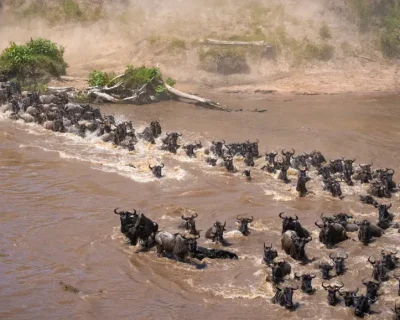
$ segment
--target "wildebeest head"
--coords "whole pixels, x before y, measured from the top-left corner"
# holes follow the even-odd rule
[[[314,274],[310,274],[306,273],[306,274],[299,276],[295,272],[295,279],[300,280],[301,280],[301,290],[306,293],[309,294],[313,293],[315,291],[312,286],[312,279],[313,279],[317,276]]]
[[[299,192],[299,196],[302,197],[306,196],[306,195],[308,191],[306,185],[306,184],[308,180],[306,177],[299,177],[297,183],[296,188],[296,192],[297,190]]]
[[[343,160],[344,164],[344,171],[346,171],[352,174],[353,172],[353,164],[355,161],[355,159],[345,159],[347,160]]]
[[[140,213],[133,227],[129,229],[127,235],[133,245],[137,244],[138,239],[142,241],[145,246],[149,245],[149,240],[154,241],[154,237],[158,229],[158,224],[154,222],[150,219],[146,217],[143,213]]]
[[[196,157],[196,155],[194,151],[195,151],[197,147],[196,146],[195,144],[188,144],[190,145],[186,145],[182,148],[186,150],[186,154],[190,157]]]
[[[225,228],[226,224],[226,220],[223,225],[221,222],[217,221],[213,224],[213,225],[211,229],[211,233],[213,241],[214,242],[224,243],[223,232],[227,230]]]
[[[245,165],[248,166],[253,166],[255,165],[253,157],[253,154],[249,152],[248,151],[245,155],[244,160]]]
[[[209,165],[214,166],[216,166],[217,159],[215,158],[207,158],[206,161]]]
[[[287,176],[287,172],[289,168],[289,164],[288,166],[285,162],[279,162],[280,172],[278,178],[279,179],[285,181],[283,182],[288,182],[289,180]]]
[[[149,165],[149,168],[152,172],[157,178],[161,178],[162,176],[162,168],[164,168],[164,164],[161,164],[161,166],[157,165],[152,167],[153,166]]]
[[[295,215],[295,218],[293,218],[289,216],[283,216],[284,212],[280,212],[279,216],[282,220],[282,234],[286,232],[288,230],[297,231],[299,222],[298,223],[298,219],[299,219],[297,215]]]
[[[285,275],[290,273],[289,268],[290,270],[290,265],[285,261],[280,261],[276,262],[272,262],[272,267],[271,265],[272,273],[272,282],[275,284],[285,281],[284,280]]]
[[[259,155],[259,150],[258,145],[259,141],[257,138],[255,142],[250,142],[248,139],[246,142],[247,146],[247,150],[246,151],[250,153],[253,157],[258,157]]]
[[[250,223],[253,221],[253,217],[249,218],[242,218],[238,215],[236,219],[238,223],[239,224],[238,229],[243,235],[247,236],[249,234],[248,225]]]
[[[166,144],[172,144],[177,145],[177,139],[182,136],[182,134],[178,132],[166,132],[166,138],[163,139],[163,142]]]
[[[345,270],[345,266],[344,261],[348,258],[348,254],[345,253],[345,257],[337,256],[335,257],[332,252],[329,256],[334,263],[335,265],[335,270],[337,275],[341,275],[344,274]]]
[[[361,183],[369,183],[372,179],[372,175],[371,168],[373,164],[373,163],[365,165],[360,164],[359,167],[360,168],[356,177],[357,180],[360,180]]]
[[[127,233],[129,229],[129,228],[133,227],[138,217],[137,212],[134,208],[133,211],[134,212],[128,211],[121,211],[117,212],[118,208],[117,207],[114,211],[114,213],[119,215],[120,216],[121,228],[121,232],[123,233]]]
[[[268,247],[267,247],[264,242],[264,254],[263,258],[264,262],[268,265],[270,265],[273,261],[278,255],[277,250],[272,248],[272,244]]]
[[[233,163],[233,158],[231,157],[224,157],[224,165],[225,167],[229,172],[233,172],[235,169]]]
[[[368,195],[360,195],[360,201],[366,204],[370,204],[375,206],[379,204],[378,203],[372,196]]]
[[[378,209],[379,216],[379,220],[385,220],[390,219],[391,221],[392,216],[389,214],[388,209],[390,209],[392,205],[392,204],[387,205],[383,204],[378,204],[374,206]]]
[[[293,235],[291,238],[295,247],[295,259],[300,260],[304,259],[306,257],[305,250],[305,246],[308,242],[312,241],[312,237],[304,238],[298,237],[297,235]]]
[[[150,125],[154,138],[156,138],[162,134],[162,132],[160,124],[158,121],[152,121],[150,124]]]
[[[334,267],[334,265],[330,265],[330,264],[326,262],[322,262],[324,263],[319,264],[318,268],[320,269],[322,274],[322,278],[325,280],[327,280],[331,278],[329,273]]]
[[[321,175],[324,180],[327,180],[332,177],[331,176],[330,166],[328,165],[326,165],[318,167],[317,172],[318,170],[318,175]]]
[[[271,152],[269,153],[265,153],[266,158],[265,159],[270,165],[274,166],[276,162],[275,159],[275,158],[277,155],[277,153]]]
[[[396,256],[397,252],[392,252],[387,250],[383,250],[381,251],[382,261],[383,265],[389,270],[393,270],[396,268],[398,259]]]
[[[341,285],[337,286],[338,285],[330,286],[332,285],[326,286],[324,282],[322,282],[322,286],[327,292],[328,290],[328,297],[327,295],[329,305],[333,305],[332,306],[336,305],[339,301],[337,294],[339,291],[344,285],[342,282]]]
[[[360,223],[357,223],[360,228],[358,233],[358,237],[361,242],[365,245],[366,245],[371,242],[372,238],[372,234],[370,228],[371,225],[369,221],[368,220],[364,220]]]
[[[350,307],[353,306],[355,301],[354,301],[356,296],[359,291],[359,288],[358,288],[354,291],[339,291],[339,295],[343,297],[345,304],[346,307]]]
[[[290,166],[290,161],[294,154],[295,154],[295,150],[293,148],[292,151],[293,152],[287,151],[286,152],[284,148],[281,152],[281,153],[284,157],[284,163],[288,166]]]
[[[325,158],[320,151],[317,151],[315,150],[310,153],[311,163],[314,167],[321,167],[321,166],[326,160]]]
[[[354,299],[355,306],[354,311],[355,316],[359,317],[363,317],[364,315],[370,312],[370,305],[378,300],[378,298],[375,298],[373,299],[367,296],[361,295],[359,296],[355,296]]]
[[[293,302],[293,292],[299,288],[297,287],[291,287],[287,286],[283,289],[279,288],[276,284],[275,288],[277,289],[276,297],[280,300],[276,302],[280,303],[280,305],[285,307],[286,309],[293,310],[295,306]]]
[[[341,197],[342,195],[341,187],[339,182],[335,179],[329,178],[331,179],[323,179],[324,185],[325,185],[325,189],[329,191],[333,197]]]
[[[196,235],[195,237],[189,237],[188,239],[185,235],[181,235],[184,240],[185,240],[185,244],[187,245],[190,254],[195,254],[197,250],[197,239],[201,238],[200,237],[200,235]]]
[[[389,198],[391,197],[391,193],[389,189],[387,184],[383,182],[378,180],[375,180],[371,182],[370,187],[368,192],[372,195],[380,198],[386,197],[384,198]]]
[[[250,169],[246,169],[243,171],[243,175],[246,176],[247,179],[250,180],[251,180],[251,171]]]
[[[198,214],[196,212],[194,215],[187,217],[186,218],[183,214],[181,218],[184,220],[184,226],[186,230],[190,230],[190,234],[197,235],[198,233],[197,229],[196,231],[196,227],[195,218],[199,217],[198,216]]]
[[[368,260],[369,263],[373,265],[373,269],[372,276],[376,281],[382,281],[387,280],[388,276],[387,275],[388,270],[382,262],[383,261],[376,261],[371,259],[371,257],[369,257]]]
[[[332,173],[342,173],[343,171],[343,162],[341,162],[345,159],[344,158],[340,159],[330,160],[330,165]]]
[[[216,156],[220,157],[224,156],[223,155],[222,149],[225,144],[225,140],[221,140],[223,141],[216,141],[218,142],[212,141],[213,147],[212,146],[211,150]]]
[[[366,287],[366,296],[371,299],[376,299],[378,296],[378,292],[380,285],[382,281],[380,281],[377,283],[373,281],[367,281],[364,279],[363,278],[362,282]]]

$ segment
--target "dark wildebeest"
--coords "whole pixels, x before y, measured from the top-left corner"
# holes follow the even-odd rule
[[[363,295],[357,296],[357,294],[354,298],[355,305],[354,306],[354,312],[355,316],[360,317],[364,317],[364,315],[370,313],[370,305],[378,300],[378,298],[373,299]]]
[[[360,229],[359,230],[358,235],[359,241],[366,245],[371,242],[373,237],[380,237],[384,234],[384,230],[379,227],[375,225],[373,225],[367,220],[363,220],[361,223],[357,223]]]
[[[266,156],[265,159],[272,168],[274,168],[276,164],[276,162],[275,158],[277,155],[278,154],[273,152],[267,153],[266,151],[265,156]]]
[[[117,212],[118,208],[117,207],[114,211],[114,213],[120,215],[121,228],[120,229],[121,233],[125,234],[128,232],[129,228],[133,227],[138,217],[137,212],[134,208],[133,211],[134,212],[127,211],[123,211]]]
[[[250,223],[253,221],[253,216],[250,218],[241,218],[240,219],[239,214],[236,219],[238,224],[239,224],[238,229],[242,234],[246,236],[249,234],[248,225]]]
[[[299,197],[305,197],[307,195],[308,191],[306,185],[308,178],[300,177],[299,176],[296,187],[296,191],[298,191],[299,195]]]
[[[345,159],[347,160],[343,160],[344,164],[344,171],[347,171],[351,176],[354,172],[353,167],[353,163],[354,163],[356,159]]]
[[[394,314],[394,318],[392,319],[396,320],[400,320],[400,306],[397,306],[397,302],[395,302],[395,306],[393,310],[392,308],[392,310]]]
[[[212,141],[212,145],[210,149],[212,153],[218,157],[223,157],[223,151],[222,149],[225,144],[225,142],[223,139],[222,142],[218,142]]]
[[[302,167],[307,167],[307,160],[309,157],[309,155],[304,153],[304,154],[299,155],[295,157],[292,157],[291,162],[291,166],[296,169],[298,169]]]
[[[232,172],[236,171],[235,170],[235,168],[233,164],[233,158],[231,157],[226,157],[222,158],[224,159],[224,165],[227,170],[227,171]]]
[[[330,160],[330,165],[331,171],[333,174],[338,173],[342,173],[343,171],[343,162],[341,162],[345,159],[344,158],[340,159]]]
[[[153,175],[157,177],[157,178],[161,178],[162,176],[162,168],[164,168],[164,164],[161,164],[161,166],[157,165],[158,166],[153,166],[149,165],[149,169],[152,171]]]
[[[197,240],[200,236],[199,235],[194,238],[186,238],[185,236],[178,233],[172,234],[168,232],[164,231],[159,231],[155,236],[155,240],[157,247],[157,253],[161,256],[164,251],[170,254],[173,254],[177,259],[183,260],[190,254],[195,253],[197,248]]]
[[[289,167],[290,167],[291,163],[291,159],[295,153],[295,150],[293,149],[292,148],[292,152],[288,151],[286,151],[286,153],[284,148],[281,152],[281,153],[284,157],[283,161],[286,166]]]
[[[387,250],[382,250],[381,253],[382,258],[382,262],[387,269],[390,270],[394,270],[397,266],[398,258],[396,257],[397,251],[396,252],[392,252]]]
[[[254,158],[252,154],[253,153],[247,152],[244,157],[244,162],[246,166],[251,166],[253,167],[255,165],[254,160]]]
[[[309,294],[311,294],[315,292],[315,290],[312,286],[312,279],[313,279],[317,276],[314,274],[309,274],[307,273],[303,275],[299,276],[295,272],[295,279],[300,280],[301,280],[301,290],[306,293]]]
[[[216,249],[209,249],[201,247],[197,247],[197,250],[195,254],[193,254],[193,257],[198,258],[196,259],[203,260],[204,258],[215,259],[233,259],[237,260],[238,258],[237,254],[234,253],[226,250]]]
[[[322,190],[329,191],[333,197],[341,197],[342,195],[342,193],[339,181],[336,181],[338,180],[331,178],[327,178],[329,179],[323,179],[324,186]]]
[[[378,298],[378,292],[380,287],[381,281],[378,283],[377,283],[373,281],[365,281],[365,277],[362,281],[362,282],[366,287],[366,296],[371,299],[373,300]]]
[[[387,274],[389,270],[388,270],[382,262],[383,261],[372,261],[370,256],[368,259],[368,261],[373,267],[372,277],[377,281],[384,281],[388,280],[389,276]]]
[[[277,286],[275,286],[275,287],[277,291],[271,301],[275,304],[280,304],[278,305],[283,306],[287,309],[292,311],[295,309],[295,305],[293,303],[292,299],[293,295],[293,291],[297,290],[298,288],[297,286],[296,288],[287,286],[283,289],[282,289]]]
[[[373,164],[372,162],[371,164],[363,165],[360,164],[358,169],[356,171],[354,177],[355,180],[359,180],[362,184],[365,183],[369,183],[372,179],[372,175],[371,168]]]
[[[207,163],[211,166],[216,166],[217,159],[216,158],[212,158],[208,157],[206,160]]]
[[[390,209],[392,205],[392,204],[387,205],[383,204],[379,204],[375,205],[375,207],[376,209],[377,207],[379,215],[378,218],[378,219],[383,221],[386,220],[392,221],[393,219],[393,215],[388,212],[388,209]]]
[[[161,135],[162,132],[161,127],[158,121],[154,121],[150,123],[150,126],[145,128],[143,132],[139,134],[139,137],[153,144],[155,144],[155,138],[156,138]]]
[[[370,186],[368,192],[370,194],[373,196],[380,198],[391,198],[391,193],[386,184],[381,181],[375,180],[373,180],[370,184]]]
[[[181,227],[187,230],[190,230],[190,234],[197,235],[200,233],[196,230],[196,225],[195,220],[198,216],[198,214],[196,212],[194,215],[187,217],[186,218],[183,214],[181,218],[184,220],[182,224],[181,223]]]
[[[178,132],[170,132],[172,133],[166,132],[166,137],[162,139],[163,144],[167,144],[166,145],[170,144],[177,145],[177,142],[178,138],[182,136],[182,134]]]
[[[183,149],[186,150],[187,157],[188,156],[191,158],[196,157],[195,151],[197,148],[195,144],[188,144],[190,145],[185,145],[184,144]]]
[[[342,296],[346,307],[350,307],[354,305],[355,303],[355,297],[359,291],[359,288],[358,288],[354,291],[339,291],[339,295]]]
[[[329,263],[325,262],[324,262],[320,264],[319,263],[318,267],[321,271],[322,274],[322,278],[325,280],[329,280],[331,277],[329,273],[334,267],[334,265],[330,265]]]
[[[306,229],[302,227],[299,221],[298,222],[299,219],[297,215],[295,215],[295,219],[289,216],[281,216],[285,213],[284,212],[280,212],[279,216],[282,220],[282,234],[289,230],[295,231],[298,236],[302,238],[306,238],[310,236],[310,234]]]
[[[332,285],[326,286],[323,281],[322,283],[322,287],[327,291],[328,291],[328,297],[327,295],[328,303],[329,305],[334,306],[340,302],[340,300],[337,295],[342,287],[344,287],[344,284],[342,283],[338,286],[339,285],[330,286]]]
[[[345,228],[340,224],[335,222],[324,222],[321,226],[316,220],[315,225],[319,228],[320,228],[319,238],[320,242],[324,244],[329,248],[331,248],[338,243],[344,241],[348,239]]]
[[[253,157],[259,157],[259,150],[258,145],[259,141],[260,140],[256,139],[256,142],[250,142],[248,139],[245,144],[246,144],[244,152],[246,153],[246,152],[250,153]]]
[[[378,203],[372,196],[368,195],[360,195],[360,201],[366,204],[374,205],[374,206],[378,205]]]
[[[271,279],[274,284],[277,284],[284,281],[285,276],[290,274],[291,272],[291,266],[288,262],[284,261],[281,261],[277,262],[272,262],[272,266],[271,267],[272,271],[272,275]]]
[[[246,169],[243,171],[243,175],[246,176],[247,180],[251,181],[250,180],[252,179],[251,175],[251,171],[250,169]]]
[[[278,178],[280,180],[285,181],[283,182],[288,183],[290,181],[287,176],[287,172],[289,168],[289,166],[284,163],[279,163],[280,167],[280,172]]]
[[[214,242],[220,243],[224,243],[223,232],[227,230],[225,228],[226,224],[226,220],[224,224],[223,224],[218,221],[216,221],[211,228],[208,229],[205,235],[205,238],[210,239]]]
[[[323,180],[327,180],[331,179],[331,173],[330,166],[327,164],[317,168],[318,174],[322,176]]]
[[[346,269],[345,266],[344,261],[348,258],[348,254],[345,253],[345,257],[337,256],[335,257],[332,252],[329,256],[333,262],[334,262],[335,266],[336,275],[340,275],[344,274]]]
[[[147,248],[154,244],[154,239],[155,235],[158,230],[158,224],[154,222],[148,218],[142,213],[140,213],[133,227],[128,230],[127,237],[131,240],[132,245],[136,245],[139,238],[142,245]]]
[[[273,261],[276,257],[277,259],[278,254],[276,249],[272,249],[272,244],[268,247],[267,247],[264,242],[264,249],[263,260],[265,263],[265,264],[269,266]]]
[[[326,162],[326,160],[324,156],[323,156],[321,152],[315,150],[310,153],[310,161],[311,165],[317,168],[321,167],[324,162]]]
[[[289,230],[282,234],[281,238],[282,250],[283,250],[294,259],[297,260],[304,261],[308,260],[307,256],[305,252],[305,245],[313,239],[310,237],[305,238],[301,238],[297,235],[295,231]]]

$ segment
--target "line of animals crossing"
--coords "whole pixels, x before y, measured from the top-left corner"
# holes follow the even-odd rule
[[[347,232],[358,232],[358,238],[364,246],[384,235],[386,229],[399,227],[393,220],[394,215],[388,211],[391,205],[381,204],[373,197],[388,198],[399,189],[393,179],[395,171],[390,168],[372,169],[373,164],[360,164],[355,170],[353,166],[355,159],[335,159],[327,162],[320,151],[295,156],[295,150],[281,150],[282,159],[277,159],[277,152],[265,152],[266,164],[260,169],[272,173],[279,172],[278,179],[288,183],[287,170],[291,168],[298,171],[298,177],[296,189],[301,197],[308,195],[306,184],[310,179],[306,173],[314,168],[322,178],[324,189],[336,197],[342,197],[340,182],[344,182],[350,186],[354,185],[353,180],[369,185],[368,195],[360,195],[360,199],[363,203],[375,206],[378,210],[378,223],[374,224],[367,220],[354,223],[350,223],[351,216],[342,213],[329,217],[321,216],[321,220],[314,224],[320,229],[319,241],[330,248],[347,239]],[[162,136],[161,126],[156,120],[140,133],[136,133],[131,121],[116,123],[114,116],[102,116],[100,110],[89,105],[70,103],[67,93],[57,93],[39,96],[36,92],[21,94],[19,87],[9,82],[2,82],[0,86],[1,96],[5,98],[3,110],[9,112],[11,119],[37,123],[52,131],[76,134],[83,137],[90,133],[96,132],[100,139],[133,152],[139,138],[155,145],[155,139]],[[119,211],[113,211],[120,216],[121,231],[134,246],[139,242],[145,251],[156,245],[158,254],[168,253],[181,260],[185,259],[189,256],[201,260],[205,258],[216,259],[239,259],[236,254],[227,250],[203,248],[196,245],[200,236],[195,227],[195,219],[198,214],[188,217],[183,217],[183,226],[190,234],[172,233],[158,230],[158,224],[137,211]],[[346,306],[353,307],[355,316],[362,316],[370,312],[370,306],[377,301],[379,288],[397,266],[396,252],[383,250],[381,259],[375,261],[371,256],[368,260],[373,266],[373,281],[362,280],[366,288],[366,294],[359,294],[359,290],[351,291],[342,291],[342,285],[329,285],[323,282],[323,288],[328,291],[328,302],[332,305],[339,303],[339,296],[343,296]],[[218,160],[222,160],[221,164],[230,172],[238,172],[233,163],[234,156],[242,156],[246,167],[255,167],[254,159],[259,158],[258,141],[228,144],[222,140],[212,141],[211,148],[204,150],[207,155],[206,162],[211,166],[216,166]],[[286,276],[291,273],[292,268],[287,261],[275,261],[278,255],[277,250],[264,244],[264,260],[267,266],[271,268],[271,280],[277,291],[272,301],[294,311],[296,307],[292,300],[293,293],[298,287],[280,287]],[[305,263],[309,262],[304,247],[312,240],[309,232],[301,226],[299,219],[285,216],[281,213],[283,224],[281,240],[283,251],[294,259]],[[178,132],[168,132],[162,139],[161,149],[175,154],[181,146],[189,157],[196,157],[195,151],[203,147],[201,141],[182,146],[178,144],[178,139],[183,135]],[[334,267],[338,276],[346,271],[344,264],[349,255],[337,256],[330,254],[333,264],[321,263],[319,267],[323,279],[328,280],[330,272]],[[224,243],[223,233],[227,224],[216,221],[204,236],[214,242]],[[308,274],[299,275],[295,272],[295,279],[301,281],[301,290],[310,294],[314,291],[311,284],[315,274]],[[249,235],[248,226],[254,218],[237,217],[240,232],[245,236]],[[153,175],[161,179],[164,164],[149,167]],[[395,305],[393,311],[400,320],[400,306]],[[251,170],[247,169],[242,173],[251,181]]]

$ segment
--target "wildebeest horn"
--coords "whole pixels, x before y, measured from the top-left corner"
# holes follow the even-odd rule
[[[282,149],[281,153],[282,155],[286,155],[285,149]]]
[[[292,152],[294,156],[295,152],[295,151],[292,147]]]
[[[252,222],[254,220],[252,215],[251,218],[247,218],[248,223],[249,222]]]
[[[392,203],[390,203],[387,207],[387,209],[390,209],[392,207]]]
[[[224,145],[226,143],[224,139],[221,139],[221,140],[223,143]]]
[[[188,217],[184,217],[184,215],[183,215],[180,217],[184,220],[188,220]]]
[[[298,276],[296,272],[295,274],[295,278],[297,279],[301,279],[302,277],[303,276]]]
[[[181,136],[183,135],[179,132],[177,132],[178,137],[179,136]]]
[[[282,214],[284,214],[284,212],[281,212],[279,215],[279,217],[282,219],[286,219],[282,217]]]
[[[329,256],[330,259],[333,260],[334,260],[333,255],[335,253],[331,253]]]
[[[166,135],[169,136],[172,134],[168,132],[167,133],[166,131]]]
[[[310,276],[311,278],[315,278],[316,276],[316,275],[311,273]]]
[[[307,242],[311,242],[312,241],[312,237],[310,235],[306,240]]]
[[[272,242],[270,246],[271,247],[266,247],[265,242],[264,243],[264,249],[272,249]]]
[[[149,167],[152,171],[153,168],[153,166],[152,168],[150,164],[149,163]]]
[[[358,286],[355,291],[354,290],[353,294],[355,297],[356,295],[359,291],[359,290]]]
[[[325,286],[324,283],[326,282],[322,282],[322,287],[326,290],[332,286],[328,285],[330,286]]]
[[[376,262],[377,261],[372,261],[370,260],[372,256],[371,255],[368,259],[368,262],[374,265]]]
[[[162,168],[164,168],[164,164],[162,162],[161,167]]]
[[[192,217],[193,219],[198,217],[198,215],[195,211],[194,215],[192,215]]]
[[[120,212],[117,212],[118,206],[114,211],[115,214],[120,214],[124,211]]]
[[[340,283],[342,285],[336,286],[338,285],[334,286],[338,289],[340,289],[344,287],[344,285],[341,281]]]
[[[294,220],[298,221],[299,219],[297,215],[295,215],[295,216],[296,219]]]
[[[196,239],[196,240],[200,238],[200,234],[197,235],[193,238]]]
[[[241,219],[238,217],[241,215],[237,215],[236,220],[240,221]]]
[[[226,224],[226,222],[225,220],[223,227],[225,228]]]
[[[318,228],[322,228],[323,227],[318,224],[318,221],[316,221],[315,224]]]
[[[298,290],[299,287],[296,285],[296,287],[289,287],[293,290]]]
[[[345,260],[348,258],[348,254],[346,253],[345,252],[345,257],[341,257]]]
[[[280,291],[282,291],[282,289],[278,287],[280,286],[276,285],[275,284],[275,288]]]
[[[375,302],[379,300],[379,298],[377,297],[373,298],[369,297],[368,299],[372,302]]]
[[[367,279],[365,277],[362,281],[363,284],[366,285],[369,283],[364,281]]]

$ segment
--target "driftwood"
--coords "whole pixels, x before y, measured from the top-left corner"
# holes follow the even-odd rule
[[[200,41],[201,44],[212,45],[222,45],[241,46],[261,46],[270,47],[271,45],[264,41],[247,41],[249,42],[243,41],[229,41],[210,39],[205,39]]]
[[[220,104],[204,98],[182,92],[166,84],[165,85],[168,91],[169,92],[174,95],[178,97],[194,101],[199,105],[207,108],[216,110],[228,112],[233,111],[225,106],[220,105]]]
[[[76,89],[72,87],[48,87],[47,89],[50,91],[62,92],[66,92],[75,91]]]
[[[89,92],[89,96],[90,95],[97,97],[106,102],[116,103],[121,101],[120,100],[111,96],[112,95],[106,94],[106,93],[94,90],[93,90]]]

